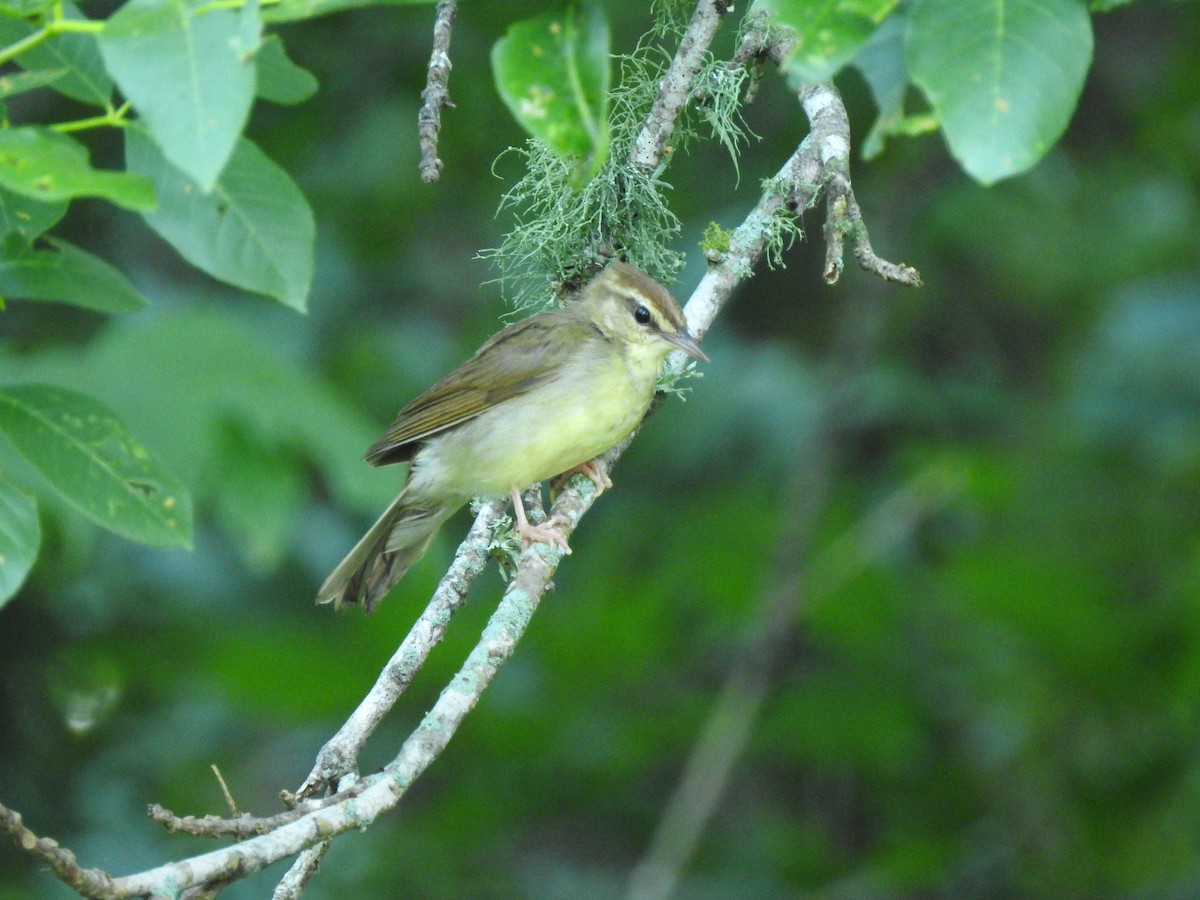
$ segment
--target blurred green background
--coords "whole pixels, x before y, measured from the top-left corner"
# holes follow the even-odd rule
[[[925,287],[902,291],[849,267],[836,288],[823,285],[822,214],[807,215],[808,239],[745,285],[704,342],[713,360],[684,403],[673,399],[651,420],[613,475],[617,486],[586,518],[527,637],[444,754],[387,820],[336,842],[307,897],[618,897],[644,852],[710,707],[774,597],[785,601],[770,644],[763,706],[679,894],[688,897],[1192,897],[1200,895],[1200,221],[1200,7],[1148,0],[1096,17],[1096,57],[1078,113],[1062,142],[1032,173],[985,190],[966,179],[936,136],[893,142],[879,161],[855,161],[855,187],[878,253],[919,267]],[[43,555],[22,592],[0,613],[0,798],[79,853],[83,864],[122,874],[210,848],[148,824],[148,802],[199,815],[224,810],[209,764],[218,764],[240,808],[268,814],[307,774],[317,749],[351,711],[426,600],[469,520],[460,515],[372,620],[313,606],[315,587],[398,488],[402,472],[370,470],[359,457],[405,401],[473,350],[506,311],[478,250],[498,246],[512,219],[495,209],[520,172],[518,155],[496,156],[523,139],[490,84],[487,51],[509,22],[543,6],[463,3],[452,40],[454,108],[443,115],[441,182],[420,184],[415,130],[433,17],[430,7],[363,10],[282,29],[292,57],[321,80],[321,93],[299,108],[258,107],[249,132],[310,197],[319,226],[316,282],[307,318],[202,279],[131,215],[94,202],[73,205],[65,234],[119,264],[154,303],[140,314],[110,319],[68,307],[12,302],[0,317],[0,376],[77,385],[106,402],[195,489],[200,517],[195,552],[152,550],[100,532],[66,509],[45,510]],[[757,135],[734,170],[723,147],[695,146],[668,170],[689,264],[674,292],[685,299],[704,267],[697,243],[706,224],[737,225],[807,128],[797,103],[775,77],[745,114]],[[365,770],[386,763],[475,641],[503,586],[491,570],[362,760]],[[7,845],[0,845],[0,897],[70,895]],[[859,140],[874,116],[863,82],[852,72],[839,79]],[[633,4],[614,12],[614,51],[630,51],[649,20]],[[282,864],[222,895],[268,897]],[[95,161],[116,164],[117,140],[101,138]]]

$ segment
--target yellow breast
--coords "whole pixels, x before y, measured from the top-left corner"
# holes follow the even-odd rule
[[[471,420],[432,438],[415,458],[408,491],[424,496],[463,499],[484,495],[503,495],[560,474],[608,450],[636,429],[652,399],[656,377],[669,347],[619,345],[598,339],[579,349],[556,379],[502,403]]]

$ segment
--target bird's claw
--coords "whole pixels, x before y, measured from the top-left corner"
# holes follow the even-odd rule
[[[568,524],[569,520],[561,514],[557,514],[538,526],[527,522],[517,524],[516,532],[529,543],[541,543],[559,547],[565,555],[571,555],[571,550],[565,536],[553,529],[553,525]]]

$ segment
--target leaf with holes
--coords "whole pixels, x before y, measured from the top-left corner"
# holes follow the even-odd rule
[[[69,204],[66,200],[42,202],[0,187],[0,239],[6,238],[10,235],[16,235],[26,243],[30,243],[58,222],[66,212]]]
[[[146,178],[126,173],[93,169],[89,163],[87,149],[72,138],[48,128],[35,126],[0,129],[0,184],[12,191],[48,203],[84,196],[97,196],[134,211],[150,210],[155,204],[153,188]]]
[[[158,546],[192,546],[192,504],[190,494],[108,408],[86,395],[47,385],[25,384],[0,387],[0,430],[19,453],[65,501],[99,525],[131,539]]]
[[[589,174],[597,171],[607,157],[609,146],[608,113],[608,91],[610,79],[610,37],[608,24],[600,7],[589,3],[514,23],[492,49],[492,63],[497,90],[519,124],[534,136],[546,142],[559,155],[586,160]]]

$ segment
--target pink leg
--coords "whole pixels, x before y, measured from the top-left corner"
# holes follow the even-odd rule
[[[516,531],[525,540],[531,543],[538,542],[560,547],[565,554],[569,555],[571,550],[565,537],[550,527],[556,524],[564,524],[567,520],[559,515],[554,516],[541,525],[532,525],[528,521],[521,496],[520,491],[514,489],[511,494],[512,503],[517,523]]]
[[[563,473],[555,479],[554,486],[559,490],[563,483],[574,474],[579,473],[586,475],[595,485],[597,498],[606,489],[612,488],[613,484],[604,465],[598,457],[581,464]]]

